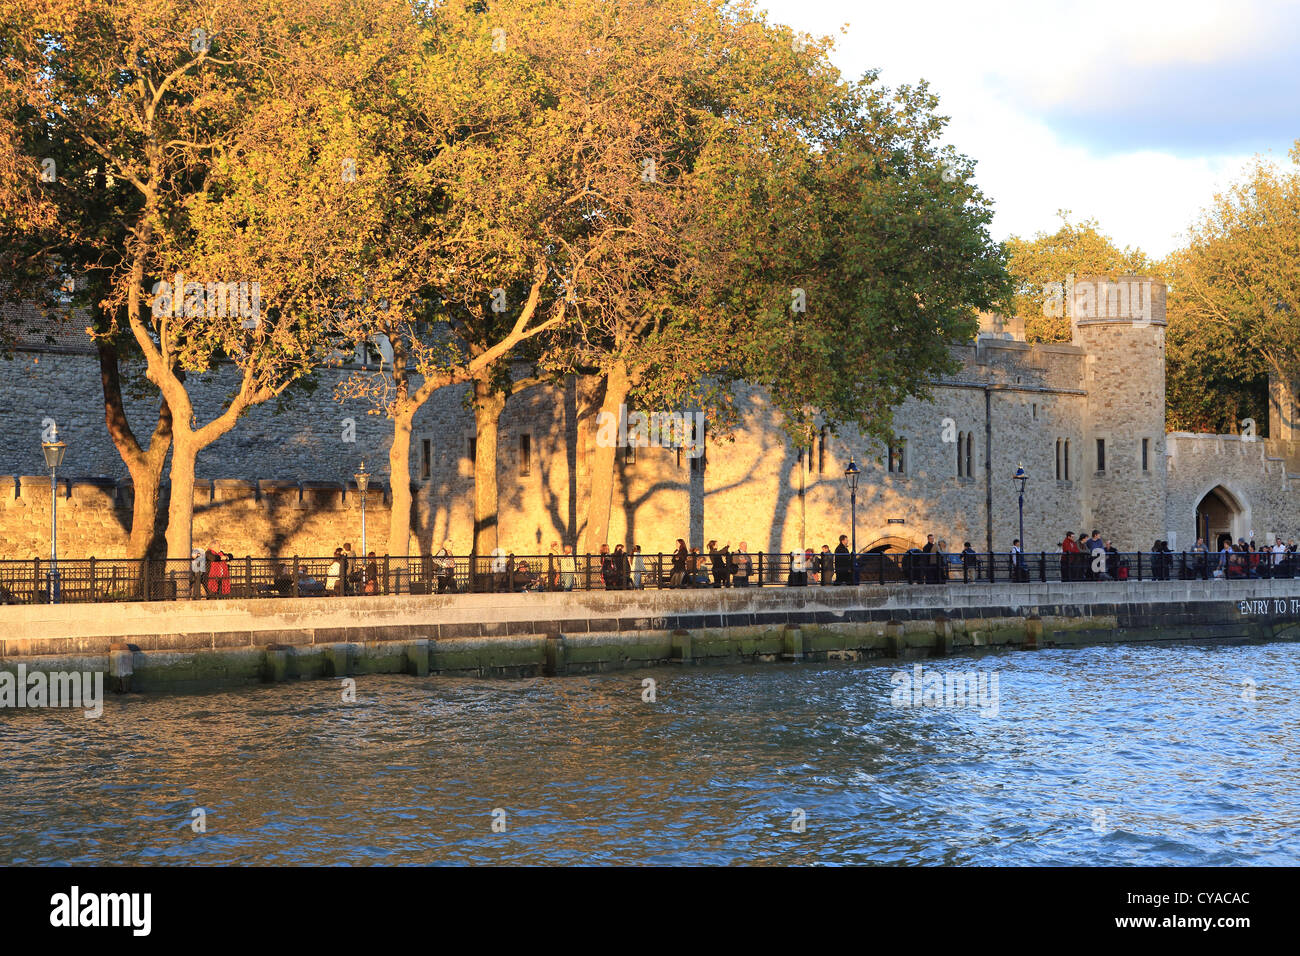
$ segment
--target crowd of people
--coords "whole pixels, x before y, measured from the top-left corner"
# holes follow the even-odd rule
[[[975,551],[968,540],[958,552],[930,533],[924,546],[911,548],[902,555],[883,556],[867,550],[854,553],[845,534],[833,550],[828,544],[778,555],[754,553],[744,540],[733,550],[731,544],[710,540],[703,549],[689,546],[679,537],[672,554],[644,556],[641,546],[605,545],[589,561],[578,558],[572,546],[551,542],[547,556],[519,558],[499,547],[479,566],[473,582],[457,574],[458,562],[450,540],[424,561],[427,589],[449,594],[465,589],[503,591],[669,588],[738,588],[760,583],[806,586],[846,585],[875,580],[888,570],[888,579],[919,583],[981,580],[989,576],[988,558],[996,560],[998,578],[1025,582],[1047,573],[1038,557],[1031,575],[1030,562],[1017,538],[1006,553],[992,556]],[[1177,561],[1166,540],[1158,540],[1140,556],[1121,552],[1095,529],[1091,532],[1067,532],[1049,559],[1059,563],[1060,581],[1124,581],[1134,574],[1133,560],[1140,560],[1143,579],[1200,578],[1292,578],[1300,571],[1296,542],[1276,538],[1272,546],[1220,535],[1218,552],[1211,552],[1202,538]],[[363,561],[348,542],[336,549],[322,581],[301,565],[295,569],[279,561],[272,583],[258,589],[283,595],[373,595],[382,592],[377,555],[371,550]],[[194,568],[204,597],[232,596],[232,554],[211,545]],[[462,573],[470,569],[461,557]]]
[[[306,566],[297,566],[295,591],[295,569],[283,561],[276,562],[271,583],[259,582],[254,589],[260,593],[274,593],[285,597],[296,593],[300,596],[375,594],[380,592],[377,552],[371,550],[362,563],[349,542],[335,549],[323,581],[311,575]],[[232,597],[232,555],[216,546],[210,546],[202,552],[202,560],[196,559],[193,569],[194,575],[201,583],[201,592],[206,598]]]

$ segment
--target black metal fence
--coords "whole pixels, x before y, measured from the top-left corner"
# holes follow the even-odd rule
[[[342,595],[791,586],[978,583],[1154,580],[1292,578],[1300,571],[1300,553],[1115,552],[1093,555],[978,553],[938,554],[918,552],[850,555],[825,552],[813,555],[760,553],[677,557],[671,554],[378,557],[364,562],[358,557],[335,569],[333,557],[245,557],[205,564],[182,560],[89,559],[60,561],[53,567],[48,560],[0,561],[0,603],[70,603]]]

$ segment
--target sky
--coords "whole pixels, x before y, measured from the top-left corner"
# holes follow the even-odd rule
[[[995,202],[994,239],[1056,231],[1060,209],[1069,210],[1072,222],[1091,218],[1121,246],[1137,246],[1156,259],[1181,246],[1185,232],[1216,194],[1238,180],[1257,154],[1289,167],[1288,151],[1300,136],[1300,0],[1089,0],[996,0],[992,3],[951,0],[757,0],[773,20],[815,36],[834,35],[833,63],[849,78],[878,68],[881,83],[891,87],[928,80],[950,122],[944,140],[976,161],[976,183]]]

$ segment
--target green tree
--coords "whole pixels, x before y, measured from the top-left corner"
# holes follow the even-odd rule
[[[1140,249],[1127,246],[1121,249],[1110,237],[1101,232],[1096,220],[1085,220],[1077,224],[1070,223],[1068,210],[1059,212],[1063,224],[1054,233],[1038,232],[1031,240],[1013,236],[1005,243],[1008,257],[1007,268],[1014,284],[1013,314],[1023,319],[1026,340],[1030,342],[1069,342],[1073,336],[1068,315],[1053,316],[1045,305],[1045,288],[1054,283],[1065,284],[1069,275],[1152,275],[1153,264]]]
[[[1168,301],[1170,356],[1170,420],[1179,427],[1237,431],[1241,418],[1250,417],[1264,423],[1268,378],[1272,376],[1294,390],[1300,379],[1300,168],[1300,140],[1290,151],[1290,169],[1259,158],[1240,180],[1218,195],[1189,230],[1189,243],[1170,257],[1171,294]]]
[[[172,416],[171,496],[167,532],[167,556],[189,559],[195,463],[199,451],[230,431],[247,409],[276,397],[312,369],[327,341],[319,319],[336,290],[321,278],[332,274],[302,256],[304,237],[276,227],[293,220],[286,208],[318,201],[307,188],[277,195],[271,190],[236,211],[228,199],[242,170],[265,169],[261,139],[268,112],[302,109],[341,86],[358,60],[337,55],[350,42],[362,47],[370,11],[347,1],[206,3],[171,0],[105,3],[98,0],[22,0],[5,30],[6,81],[19,83],[22,102],[64,136],[97,156],[106,175],[134,193],[123,205],[119,227],[81,238],[111,270],[105,312],[122,316],[146,362],[146,376],[160,391]],[[224,407],[208,421],[199,423],[186,378],[220,366],[233,367],[238,381]],[[227,282],[239,287],[243,305],[236,309],[222,294]],[[178,275],[187,279],[175,291],[160,284]]]

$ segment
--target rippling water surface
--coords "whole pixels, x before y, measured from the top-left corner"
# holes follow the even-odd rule
[[[11,863],[303,863],[1112,864],[1294,864],[1300,860],[1300,775],[1295,762],[1300,721],[1300,645],[1276,644],[1232,646],[1123,646],[994,654],[922,662],[928,670],[996,672],[1000,696],[997,717],[973,710],[891,707],[895,662],[656,669],[594,676],[514,681],[384,676],[357,678],[357,703],[342,704],[339,682],[320,681],[187,696],[111,697],[99,721],[61,710],[0,713],[0,861]],[[656,680],[657,702],[642,702],[644,677]],[[206,811],[206,833],[191,831],[193,809]],[[505,811],[505,832],[491,830],[496,808]],[[806,832],[792,832],[796,808],[806,815]]]

